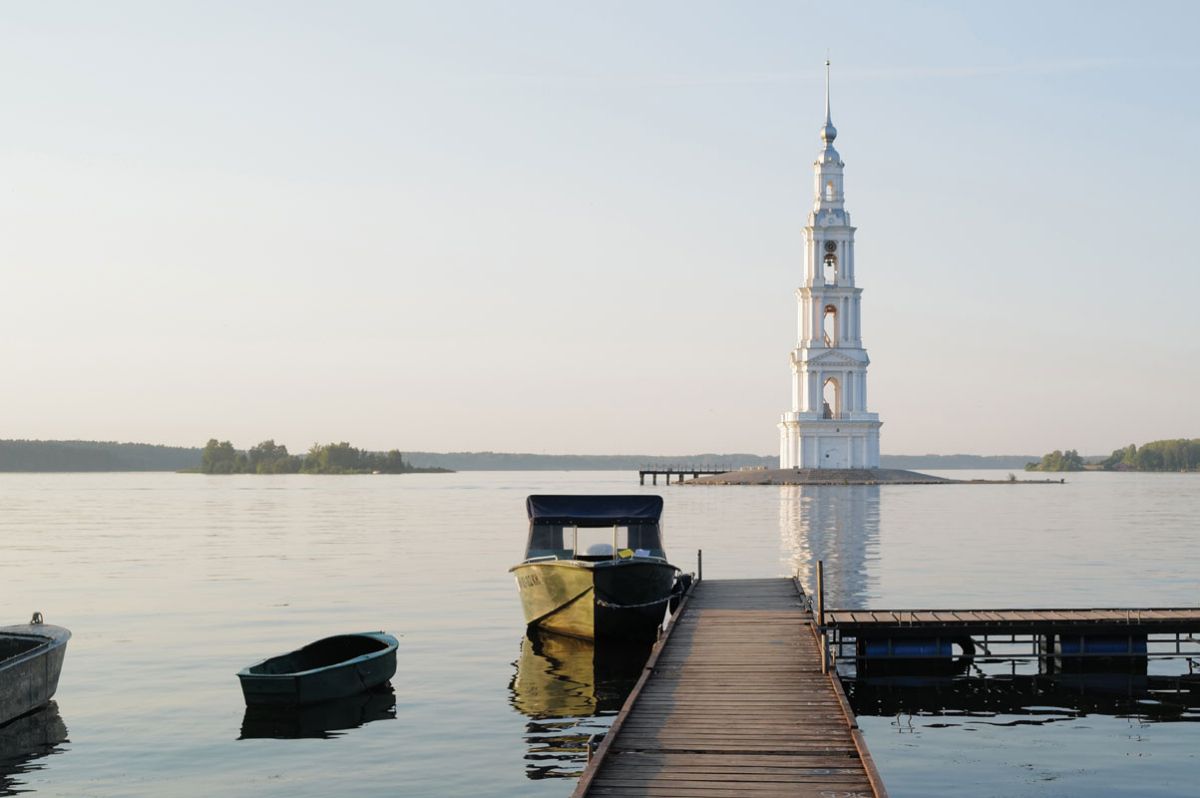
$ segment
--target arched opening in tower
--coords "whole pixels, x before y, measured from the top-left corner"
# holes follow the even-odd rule
[[[823,384],[823,402],[822,417],[826,419],[836,419],[841,417],[841,387],[839,382],[836,377],[828,377]]]
[[[838,328],[837,309],[834,304],[825,305],[823,317],[823,334],[825,346],[829,347],[833,347],[837,345],[837,334]]]
[[[835,201],[835,189],[833,180],[827,180],[824,192],[824,199],[827,201]]]
[[[824,267],[823,272],[824,282],[828,285],[837,285],[837,257],[833,253],[824,255]]]

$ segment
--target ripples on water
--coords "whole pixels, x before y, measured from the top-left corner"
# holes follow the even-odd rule
[[[0,625],[24,619],[35,609],[73,632],[55,706],[0,729],[0,795],[20,790],[43,796],[269,796],[390,795],[566,797],[582,764],[586,738],[607,728],[636,676],[639,655],[613,658],[580,641],[525,635],[509,568],[521,554],[525,530],[523,499],[528,493],[659,493],[666,498],[666,544],[673,561],[690,571],[702,547],[707,578],[767,577],[797,573],[811,586],[814,561],[825,560],[828,603],[847,607],[1196,606],[1200,555],[1193,524],[1200,515],[1200,479],[1193,475],[1079,474],[1060,486],[907,486],[802,488],[638,487],[630,474],[574,472],[334,477],[210,477],[168,474],[1,475],[0,480]],[[1193,795],[1200,754],[1200,714],[1192,684],[1171,683],[1188,663],[1155,661],[1147,675],[1078,683],[992,668],[984,679],[850,684],[869,744],[893,796],[1005,795]],[[245,708],[235,673],[247,664],[329,634],[383,628],[401,639],[393,691],[302,713],[258,715]]]

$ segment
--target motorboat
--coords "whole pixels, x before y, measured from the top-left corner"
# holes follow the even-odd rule
[[[529,530],[524,560],[509,570],[515,577],[527,625],[585,639],[655,640],[669,603],[689,583],[676,577],[680,570],[667,561],[661,534],[662,497],[655,495],[530,495],[526,501]]]
[[[398,642],[394,636],[383,632],[364,632],[323,638],[295,651],[267,659],[243,669],[238,674],[246,704],[310,704],[342,698],[372,689],[386,683],[395,673]]]
[[[0,627],[0,726],[49,703],[56,691],[68,641],[72,634],[65,628],[44,623],[41,613],[34,613],[30,624]]]

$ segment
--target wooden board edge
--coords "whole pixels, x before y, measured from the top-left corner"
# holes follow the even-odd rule
[[[876,798],[888,798],[888,793],[864,739],[835,667],[826,674],[841,711],[848,725],[851,737],[867,777]],[[821,645],[821,634],[814,621],[810,620],[808,626],[815,639],[820,651]]]
[[[632,710],[637,699],[650,677],[662,651],[667,643],[678,619],[682,617],[694,592],[702,582],[697,580],[683,597],[677,610],[670,618],[662,635],[655,644],[644,666],[640,675],[606,734],[604,739],[582,772],[570,798],[582,798],[586,795],[622,725]]]

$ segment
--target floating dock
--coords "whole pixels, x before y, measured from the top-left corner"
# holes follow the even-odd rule
[[[1187,608],[927,609],[923,610],[831,609],[818,618],[834,661],[854,660],[861,665],[888,661],[945,659],[955,654],[964,663],[975,657],[1038,660],[1043,671],[1085,666],[1088,659],[1106,661],[1121,658],[1142,664],[1153,657],[1200,658],[1200,607]]]
[[[779,796],[858,798],[886,798],[886,793],[835,673],[823,673],[819,632],[795,582],[789,579],[699,581],[686,598],[648,660],[640,678],[581,777],[572,796],[649,796],[653,798],[771,798]]]

